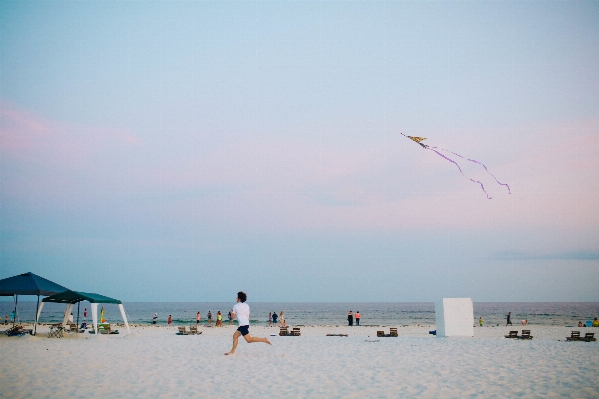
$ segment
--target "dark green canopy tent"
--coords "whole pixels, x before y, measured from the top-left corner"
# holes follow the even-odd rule
[[[77,303],[81,301],[87,301],[91,303],[108,303],[119,304],[123,303],[120,300],[107,297],[99,294],[79,292],[69,290],[44,298],[41,302],[47,302],[66,303],[73,304]]]
[[[30,272],[23,274],[7,278],[0,280],[0,296],[27,295],[47,296],[66,291],[69,289]]]
[[[66,324],[67,319],[73,304],[83,301],[89,301],[92,305],[92,318],[96,335],[98,327],[97,322],[97,311],[98,303],[108,303],[117,304],[123,318],[126,328],[130,334],[130,330],[122,302],[120,300],[93,293],[78,292],[76,291],[69,290],[47,297],[42,300],[42,306],[39,308],[37,318],[39,318],[44,303],[48,302],[61,303],[68,303],[63,324]]]
[[[15,306],[14,311],[13,326],[16,324],[18,316],[17,310],[18,298],[19,295],[35,295],[38,297],[37,314],[39,314],[39,300],[40,296],[45,296],[52,295],[63,292],[69,289],[35,274],[28,272],[18,275],[0,280],[0,296],[15,296],[14,300]],[[37,317],[34,324],[34,334],[35,334],[37,323]]]

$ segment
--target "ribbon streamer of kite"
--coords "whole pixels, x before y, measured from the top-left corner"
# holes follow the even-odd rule
[[[443,158],[456,165],[461,174],[466,178],[475,183],[479,184],[483,192],[484,192],[488,199],[493,199],[487,192],[484,187],[483,183],[468,176],[464,174],[461,168],[457,162],[438,151],[438,150],[447,152],[457,156],[468,161],[481,165],[489,175],[491,175],[498,184],[506,187],[508,191],[508,194],[511,194],[511,190],[508,184],[500,182],[489,170],[484,164],[474,159],[467,158],[460,155],[456,153],[442,148],[436,147],[432,147],[420,142],[426,139],[422,137],[408,136],[401,133],[401,134],[415,142],[425,149],[431,150]]]

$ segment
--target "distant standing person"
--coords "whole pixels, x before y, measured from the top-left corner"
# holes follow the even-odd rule
[[[210,324],[211,326],[212,320],[212,315],[211,311],[209,311],[207,317],[209,326]]]
[[[152,324],[156,325],[155,324],[157,323],[158,317],[157,313],[154,313],[154,315],[152,319]]]
[[[360,324],[360,320],[361,316],[359,311],[356,311],[355,317],[356,325],[357,326],[361,325]]]
[[[276,312],[272,312],[272,320],[273,324],[275,324],[276,325],[278,317],[277,313]]]
[[[232,310],[232,317],[237,319],[239,325],[233,336],[233,345],[230,352],[225,353],[225,355],[230,355],[234,354],[238,343],[239,336],[243,336],[247,343],[263,342],[271,345],[270,341],[266,338],[252,337],[249,332],[250,306],[244,302],[247,300],[247,296],[244,292],[240,291],[237,295],[236,303]]]
[[[512,325],[511,318],[511,312],[508,312],[506,326],[510,325],[510,326]]]
[[[7,325],[8,325],[8,320],[9,316],[7,315],[5,315],[5,320],[4,324]]]
[[[169,315],[167,320],[167,324],[170,325],[172,324],[172,315]]]
[[[232,308],[228,313],[229,326],[230,325],[231,325],[233,320],[232,315]]]
[[[286,327],[286,323],[284,313],[284,311],[281,311],[279,317],[281,326],[284,327]]]
[[[599,321],[597,317],[595,317],[592,324],[593,327],[599,327]]]
[[[272,325],[272,312],[269,312],[268,318],[269,326],[270,328]]]
[[[196,315],[196,325],[197,327],[200,323],[201,319],[201,314],[199,310]]]
[[[482,317],[479,317],[479,324],[481,328],[483,325],[483,321]]]
[[[216,327],[222,327],[222,312],[219,310],[217,313]]]
[[[353,326],[353,312],[350,310],[347,317],[348,322],[348,326]]]

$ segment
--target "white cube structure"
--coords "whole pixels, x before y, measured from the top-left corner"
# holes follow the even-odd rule
[[[440,337],[461,336],[474,337],[474,325],[473,304],[471,298],[444,298],[440,301],[437,301],[435,305],[436,329],[436,336]]]

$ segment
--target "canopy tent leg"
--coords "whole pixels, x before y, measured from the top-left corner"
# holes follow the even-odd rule
[[[98,304],[96,303],[91,303],[92,316],[92,320],[94,328],[94,332],[96,335],[97,337],[98,331],[97,316],[98,318],[97,312]]]
[[[39,319],[42,309],[44,305],[44,302],[40,302],[42,303],[40,304],[36,315],[36,324]]]
[[[14,302],[15,300],[15,304],[13,316],[13,327],[15,326],[17,318],[17,310],[18,298],[18,294],[16,294],[15,297]]]
[[[38,321],[40,306],[40,297],[38,294],[37,299],[36,316],[34,324],[33,335],[36,335],[36,329]]]
[[[130,333],[130,329],[125,312],[124,307],[122,304],[118,304],[119,309],[123,319],[128,332],[129,335]]]
[[[79,329],[79,322],[80,306],[80,300],[78,303],[77,321],[76,323],[77,325],[77,329]]]
[[[66,327],[67,322],[70,315],[71,311],[73,307],[73,304],[69,303],[67,306],[63,320],[62,326],[65,327]]]

